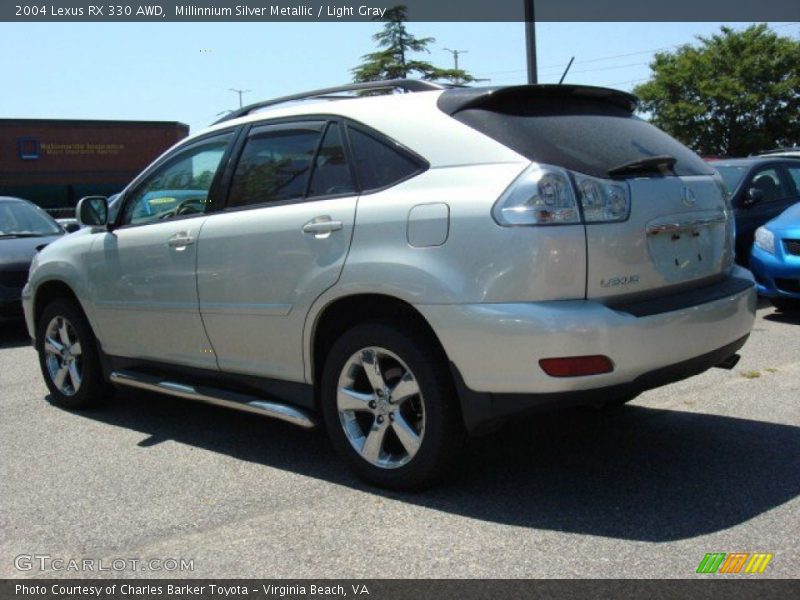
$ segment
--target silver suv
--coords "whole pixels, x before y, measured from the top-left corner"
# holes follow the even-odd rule
[[[262,414],[308,428],[323,423],[336,449],[361,478],[384,487],[407,488],[432,483],[458,458],[466,433],[478,434],[521,412],[557,404],[622,404],[644,390],[694,375],[714,366],[732,366],[753,325],[756,297],[750,273],[733,265],[733,222],[722,181],[700,158],[665,133],[633,115],[636,97],[609,89],[565,85],[446,89],[426,82],[394,81],[326,89],[249,106],[167,151],[123,191],[115,220],[108,224],[106,198],[83,198],[77,212],[86,228],[46,247],[34,260],[24,295],[26,318],[52,398],[61,406],[80,409],[108,398],[109,384],[160,392]],[[414,93],[375,94],[388,89]]]

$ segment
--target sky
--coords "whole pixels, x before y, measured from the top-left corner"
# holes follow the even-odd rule
[[[245,103],[350,82],[352,68],[359,64],[361,56],[376,49],[370,36],[381,28],[379,23],[0,23],[0,52],[4,66],[0,118],[48,118],[182,121],[194,132],[214,122],[220,113],[238,107],[239,98],[230,88],[250,90],[242,96]],[[537,23],[536,34],[540,83],[557,82],[572,55],[576,59],[564,82],[607,86],[628,90],[647,79],[653,52],[695,42],[697,35],[708,36],[718,31],[722,23]],[[426,58],[438,66],[452,66],[452,56],[445,48],[468,51],[460,56],[460,66],[478,77],[491,79],[486,85],[512,85],[526,82],[524,25],[520,23],[408,23],[408,30],[416,36],[437,38]],[[800,23],[769,23],[780,34],[800,39]],[[746,27],[748,23],[731,23],[734,29]]]

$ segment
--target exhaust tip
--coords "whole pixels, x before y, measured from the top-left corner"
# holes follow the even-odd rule
[[[739,354],[733,354],[722,361],[715,366],[722,369],[731,370],[737,365],[741,357]]]

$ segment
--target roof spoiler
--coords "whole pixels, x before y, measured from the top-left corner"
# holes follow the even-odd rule
[[[638,99],[635,95],[625,92],[608,88],[590,86],[576,85],[540,84],[502,87],[458,88],[445,90],[440,96],[437,102],[439,108],[444,112],[451,115],[463,110],[473,108],[489,109],[514,101],[533,101],[538,99],[579,97],[593,99],[620,107],[632,113],[638,105]]]

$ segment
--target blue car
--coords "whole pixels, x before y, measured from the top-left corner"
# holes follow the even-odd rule
[[[769,298],[778,309],[785,312],[793,312],[800,311],[800,203],[796,203],[777,217],[756,230],[754,243],[750,259],[751,269],[756,279],[759,294]]]

